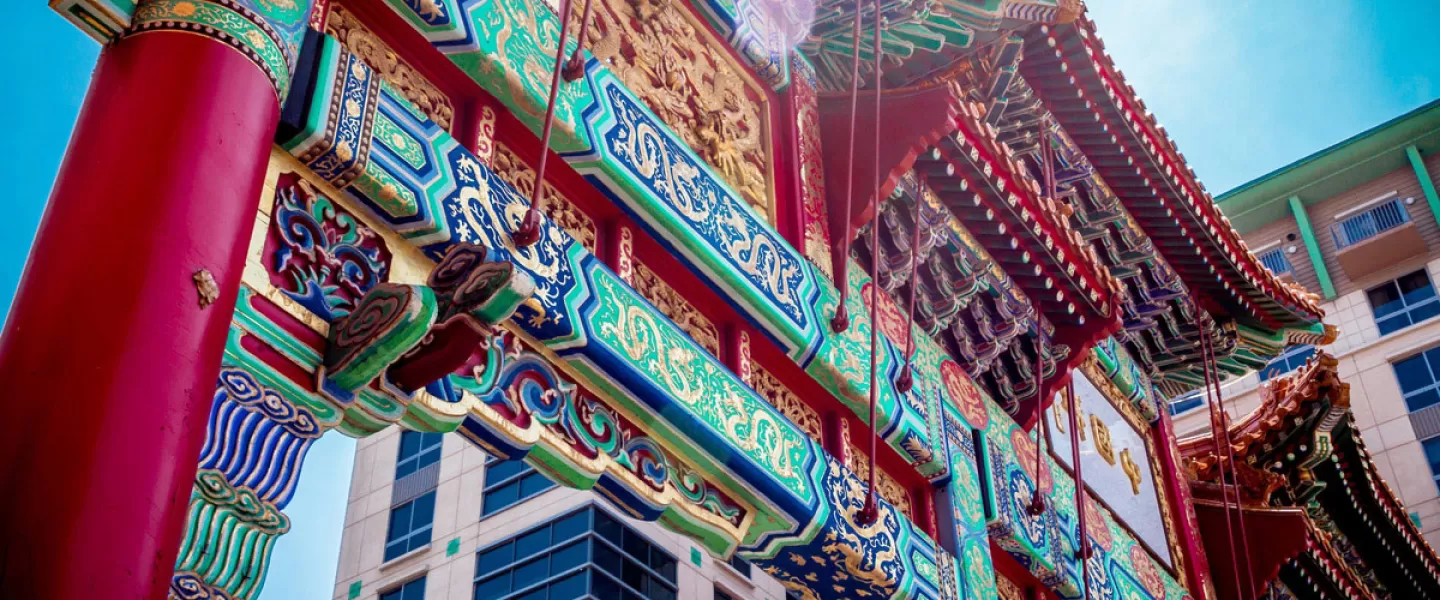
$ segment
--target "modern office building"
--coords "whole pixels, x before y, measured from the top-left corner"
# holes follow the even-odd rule
[[[558,486],[522,461],[496,461],[459,436],[391,429],[358,442],[334,594],[334,599],[427,600],[479,600],[504,598],[706,600],[783,600],[787,592],[779,582],[739,558],[719,559],[686,537],[653,523],[631,519],[597,493]]]
[[[1350,382],[1349,399],[1357,427],[1380,472],[1433,545],[1440,541],[1440,502],[1435,481],[1440,478],[1440,317],[1440,202],[1434,182],[1440,178],[1440,101],[1435,101],[1218,196],[1218,204],[1252,250],[1272,272],[1322,296],[1328,321],[1339,328],[1338,339],[1324,350],[1338,359],[1338,376]],[[1314,346],[1297,344],[1264,368],[1225,385],[1225,408],[1237,418],[1254,410],[1266,395],[1265,382],[1301,367],[1315,354]],[[1198,396],[1191,395],[1171,405],[1180,437],[1209,427],[1209,416]]]

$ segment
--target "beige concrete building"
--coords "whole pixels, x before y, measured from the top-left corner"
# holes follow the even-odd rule
[[[333,598],[337,600],[470,600],[595,598],[601,600],[725,600],[729,599],[784,600],[786,591],[776,580],[742,562],[731,564],[714,557],[687,538],[653,523],[628,519],[596,493],[559,487],[521,462],[498,462],[456,434],[420,434],[392,428],[358,442]]]
[[[1364,441],[1384,477],[1433,545],[1440,545],[1440,405],[1440,231],[1440,202],[1432,182],[1440,177],[1440,103],[1436,101],[1219,196],[1218,203],[1265,265],[1325,298],[1326,321],[1340,327],[1339,339],[1323,350],[1338,358],[1341,377],[1350,384],[1352,410]],[[1314,350],[1295,346],[1260,372],[1224,384],[1227,411],[1242,416],[1258,406],[1264,381],[1302,365]],[[1198,398],[1185,398],[1171,405],[1181,435],[1208,429],[1208,412]]]

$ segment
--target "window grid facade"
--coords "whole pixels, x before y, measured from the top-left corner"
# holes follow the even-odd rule
[[[601,600],[676,600],[678,564],[675,558],[603,510],[592,504],[477,552],[473,600],[531,600],[585,598]]]
[[[1372,308],[1380,335],[1387,335],[1404,328],[1440,315],[1440,300],[1426,271],[1421,269],[1366,291]]]
[[[1414,412],[1440,403],[1440,348],[1434,348],[1396,362],[1392,365],[1409,412]]]
[[[432,490],[412,500],[391,509],[384,559],[389,561],[413,551],[426,547],[431,540],[436,492]]]
[[[535,496],[553,487],[554,483],[522,460],[503,461],[492,457],[486,464],[481,517],[488,516]]]
[[[399,453],[397,458],[395,479],[398,480],[440,460],[443,434],[419,432],[406,430],[402,432],[399,447]]]

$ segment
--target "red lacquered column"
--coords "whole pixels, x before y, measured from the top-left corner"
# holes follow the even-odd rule
[[[1215,593],[1210,578],[1210,570],[1201,534],[1190,495],[1189,482],[1177,444],[1173,423],[1167,407],[1162,403],[1159,409],[1162,414],[1154,430],[1157,438],[1162,470],[1167,475],[1164,479],[1171,509],[1179,535],[1184,557],[1188,586],[1192,595],[1199,599],[1214,599]]]
[[[0,343],[0,383],[5,411],[0,430],[0,597],[163,599],[172,573],[250,233],[253,226],[279,110],[275,84],[245,53],[196,31],[159,30],[130,35],[104,49],[42,221]]]

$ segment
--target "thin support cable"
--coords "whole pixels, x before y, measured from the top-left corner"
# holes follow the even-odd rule
[[[587,43],[592,11],[592,0],[585,0],[581,21],[581,28],[577,40],[577,46],[563,69],[562,76],[566,82],[572,82],[582,78],[584,71],[583,53]]]
[[[542,191],[545,178],[555,111],[565,58],[564,48],[568,40],[569,26],[570,0],[560,0],[559,17],[561,24],[556,56],[542,130],[540,156],[536,169],[535,183],[532,188],[529,207],[517,229],[512,233],[512,242],[518,248],[528,247],[538,241],[541,204],[543,200]]]
[[[878,284],[879,267],[882,250],[879,243],[881,189],[879,149],[880,141],[881,91],[882,83],[882,53],[880,48],[881,26],[880,0],[875,0],[876,21],[874,25],[875,60],[875,123],[874,134],[875,154],[874,171],[875,181],[873,218],[871,224],[871,275],[876,278],[877,285],[872,285],[872,295],[869,314],[871,329],[869,407],[870,442],[869,475],[865,505],[857,516],[857,521],[863,525],[873,523],[878,519],[878,512],[876,487],[878,442],[877,405],[878,379],[878,305],[882,291]]]
[[[1067,384],[1067,391],[1069,410],[1069,420],[1073,469],[1075,474],[1076,496],[1076,503],[1078,518],[1078,547],[1075,556],[1081,561],[1082,579],[1082,598],[1087,598],[1089,585],[1088,562],[1092,554],[1087,528],[1086,495],[1081,463],[1078,422],[1079,405],[1075,394],[1073,377]]]
[[[920,260],[918,254],[918,250],[921,226],[924,181],[922,180],[916,194],[912,236],[910,250],[912,266],[910,280],[906,329],[905,361],[901,373],[896,382],[896,388],[901,393],[908,393],[913,387],[912,361],[914,346],[914,337],[913,333],[916,297],[920,274]]]
[[[846,171],[846,188],[843,207],[844,226],[841,231],[833,232],[836,236],[832,251],[842,256],[847,255],[850,242],[849,230],[853,198],[855,144],[858,110],[859,65],[860,61],[859,55],[862,27],[861,13],[863,6],[863,0],[856,0],[854,14],[852,36],[852,70],[850,102],[850,122]],[[840,297],[831,325],[833,331],[838,333],[846,331],[849,325],[848,306],[849,293],[848,278],[849,260],[840,260],[841,270],[835,274]],[[877,30],[879,13],[877,13]]]
[[[1223,467],[1221,463],[1224,457],[1224,451],[1221,445],[1227,443],[1228,436],[1223,433],[1223,420],[1220,415],[1218,403],[1214,401],[1213,382],[1210,372],[1211,368],[1210,341],[1208,329],[1201,323],[1201,351],[1206,400],[1209,407],[1213,436],[1216,441],[1216,467],[1221,488],[1223,509],[1225,517],[1229,555],[1235,580],[1235,594],[1240,595],[1242,588],[1239,563],[1235,550],[1234,529],[1229,500],[1229,490],[1225,480]]]
[[[1045,421],[1043,413],[1043,362],[1044,352],[1043,327],[1037,322],[1036,336],[1035,405],[1034,414],[1036,439],[1035,446],[1035,485],[1028,511],[1033,515],[1043,514],[1045,510],[1044,496],[1042,492],[1044,476],[1042,457],[1045,438]]]
[[[1258,594],[1255,584],[1255,574],[1248,541],[1248,534],[1241,503],[1238,476],[1238,465],[1234,452],[1233,442],[1230,431],[1230,417],[1225,411],[1225,402],[1218,371],[1218,361],[1213,340],[1209,344],[1211,368],[1209,370],[1214,381],[1214,389],[1222,420],[1222,428],[1225,438],[1225,450],[1227,454],[1232,484],[1235,492],[1239,531],[1250,591],[1250,597],[1257,598]]]

